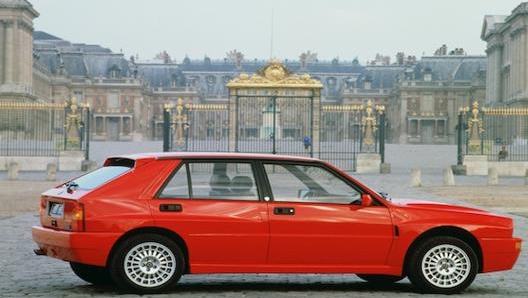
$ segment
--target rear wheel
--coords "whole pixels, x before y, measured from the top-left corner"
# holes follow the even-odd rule
[[[139,293],[154,293],[164,291],[174,286],[181,276],[184,268],[184,259],[181,249],[171,240],[163,236],[155,234],[141,234],[128,239],[121,243],[113,255],[110,265],[110,273],[115,282],[124,289]]]
[[[458,238],[446,236],[438,236],[426,240],[419,245],[411,254],[408,268],[409,278],[414,285],[421,291],[429,293],[451,294],[460,292],[467,288],[473,281],[478,271],[478,263],[476,254],[468,244]]]
[[[112,280],[108,271],[107,268],[79,263],[74,262],[70,262],[70,266],[73,272],[80,278],[89,283],[96,285],[107,285],[112,283]]]
[[[357,274],[358,277],[366,281],[374,284],[385,285],[394,283],[399,281],[403,279],[405,277],[403,276],[384,275],[368,274]]]

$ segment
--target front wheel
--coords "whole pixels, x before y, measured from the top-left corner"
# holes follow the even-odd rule
[[[420,244],[411,254],[408,269],[408,276],[412,283],[421,291],[429,293],[450,294],[461,292],[469,286],[473,281],[478,271],[478,264],[477,257],[473,249],[466,243],[458,238],[446,236],[438,236],[426,240]]]
[[[182,275],[185,261],[181,249],[171,240],[163,236],[155,234],[141,234],[126,240],[118,246],[110,262],[110,273],[116,284],[126,290],[131,290],[137,293],[155,293],[167,290],[174,286]]]

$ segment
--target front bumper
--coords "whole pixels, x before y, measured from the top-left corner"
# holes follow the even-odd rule
[[[495,271],[508,270],[512,268],[520,255],[522,243],[522,239],[518,238],[509,238],[505,239],[501,238],[486,238],[480,240],[483,258],[483,265],[482,272],[491,272]]]

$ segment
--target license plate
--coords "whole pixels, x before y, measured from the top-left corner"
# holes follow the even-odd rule
[[[63,203],[55,202],[49,202],[48,213],[48,215],[54,218],[62,218],[64,214],[64,205]]]

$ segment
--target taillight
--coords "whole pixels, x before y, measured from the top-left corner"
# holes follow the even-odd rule
[[[74,231],[85,231],[84,220],[84,206],[82,203],[66,201],[64,208],[64,229]]]
[[[44,226],[45,224],[44,220],[47,210],[47,201],[45,197],[43,196],[41,196],[40,203],[40,211],[39,209],[40,221],[41,225]]]
[[[45,197],[43,195],[40,200],[40,213],[46,209],[47,205],[47,201]]]

